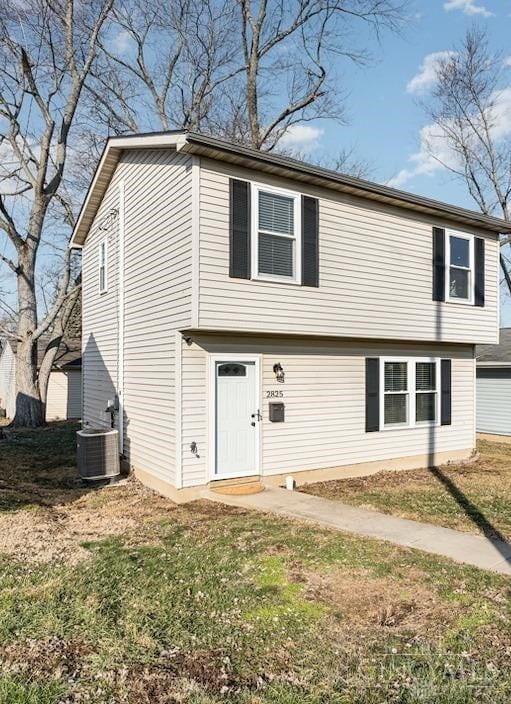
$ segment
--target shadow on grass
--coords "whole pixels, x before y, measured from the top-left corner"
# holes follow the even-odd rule
[[[42,428],[34,430],[4,428],[5,436],[0,441],[0,512],[13,511],[21,509],[40,506],[45,507],[60,505],[74,501],[91,490],[79,483],[77,476],[76,461],[76,431],[80,428],[77,422],[53,422]]]
[[[480,510],[440,468],[436,467],[431,467],[429,471],[445,488],[464,512],[467,517],[476,525],[502,556],[506,562],[511,563],[511,544],[507,541],[505,537],[486,517]]]

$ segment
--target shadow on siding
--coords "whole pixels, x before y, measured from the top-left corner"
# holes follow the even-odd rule
[[[123,451],[121,455],[121,460],[130,456],[130,443],[127,431],[129,420],[121,400],[118,396],[117,387],[98,347],[94,335],[90,334],[83,352],[81,381],[82,395],[82,427],[113,428],[120,430],[119,415],[123,413]],[[109,401],[115,401],[120,409],[112,415],[106,411]],[[114,357],[117,361],[117,349],[115,345]]]

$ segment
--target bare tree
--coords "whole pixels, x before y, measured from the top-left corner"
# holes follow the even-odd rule
[[[502,57],[490,51],[485,32],[475,27],[467,32],[461,46],[447,58],[440,62],[437,72],[437,83],[432,93],[433,101],[423,104],[435,127],[425,145],[430,155],[457,177],[464,182],[470,195],[483,213],[496,214],[511,222],[511,132],[502,129],[502,111],[506,94],[502,89]],[[500,258],[504,283],[511,294],[511,283],[509,250],[511,237],[501,237],[501,253]]]
[[[236,43],[236,7],[232,0],[150,0],[117,0],[113,13],[113,23],[110,34],[102,39],[100,57],[85,86],[94,99],[91,109],[102,117],[112,131],[117,133],[176,128],[201,129],[209,113],[214,110],[213,101],[222,101],[221,86],[242,71],[235,58],[239,48]]]
[[[16,304],[4,299],[2,311],[15,321],[15,329],[5,323],[0,330],[17,339],[16,387],[18,396],[14,424],[36,426],[44,422],[48,376],[67,322],[80,297],[80,278],[67,244],[78,200],[86,185],[98,148],[107,134],[159,129],[184,128],[213,132],[261,149],[273,150],[291,127],[309,120],[326,117],[342,118],[345,96],[339,85],[334,65],[343,57],[359,63],[367,58],[367,51],[349,42],[357,23],[377,33],[383,27],[397,27],[403,0],[128,0],[24,0],[3,8],[0,24],[0,228],[8,245],[0,244],[0,264],[16,282]],[[37,368],[36,346],[50,335],[42,364]],[[49,250],[58,263],[58,277],[45,263]]]
[[[73,125],[77,121],[84,84],[96,59],[99,37],[112,8],[113,0],[92,0],[86,3],[76,3],[72,0],[29,0],[23,3],[14,3],[0,18],[0,148],[9,157],[4,160],[0,198],[0,228],[8,240],[8,248],[0,256],[0,260],[15,277],[17,298],[15,331],[4,327],[3,332],[15,336],[17,344],[16,383],[16,413],[13,424],[35,426],[44,423],[46,393],[49,373],[66,323],[79,297],[81,281],[74,276],[72,252],[65,246],[61,259],[61,275],[55,296],[45,315],[38,318],[37,265],[44,235],[53,216],[67,226],[67,236],[73,223],[73,205],[64,181],[65,167],[71,156],[70,143]],[[37,369],[37,344],[44,334],[50,336],[41,367]]]
[[[244,84],[243,101],[246,107],[247,140],[254,148],[272,150],[289,128],[298,123],[321,118],[342,119],[345,95],[335,80],[334,61],[338,64],[342,57],[356,63],[365,62],[369,55],[366,49],[352,44],[349,38],[356,35],[356,21],[369,25],[378,33],[382,27],[397,28],[404,4],[385,0],[297,0],[290,2],[283,0],[237,0],[241,13],[241,39],[244,62],[243,71]],[[286,76],[286,90],[282,92],[281,76]]]
[[[115,39],[102,44],[102,62],[87,85],[96,100],[95,109],[100,111],[113,129],[120,132],[159,128],[182,127],[204,131],[265,150],[273,150],[292,125],[326,117],[342,120],[346,93],[339,84],[337,68],[343,58],[356,63],[367,61],[369,54],[365,48],[352,45],[357,22],[379,34],[381,28],[398,28],[406,0],[177,0],[173,3],[138,0],[122,0],[115,10]]]

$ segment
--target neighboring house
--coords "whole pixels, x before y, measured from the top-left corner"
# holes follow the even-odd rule
[[[478,432],[499,435],[511,435],[511,328],[501,328],[500,333],[500,342],[496,345],[482,345],[476,347],[477,367],[477,393],[476,397],[477,415],[476,427]]]
[[[260,152],[194,133],[171,132],[109,139],[73,232],[72,246],[83,247],[83,424],[110,427],[109,401],[119,409],[113,422],[119,428],[121,454],[144,482],[180,501],[197,495],[197,488],[214,481],[259,476],[267,482],[280,482],[290,473],[298,482],[370,473],[383,468],[411,468],[470,457],[475,444],[475,343],[496,343],[498,331],[498,235],[510,227],[504,221],[343,175],[274,154]]]
[[[7,417],[12,417],[15,406],[15,345],[6,338],[0,339],[0,408],[4,416],[4,412]]]
[[[72,340],[62,342],[49,378],[46,409],[46,420],[80,419],[81,415],[81,340]],[[1,341],[0,354],[0,408],[4,409],[7,417],[12,419],[15,415],[16,403],[15,376],[16,352],[16,342],[11,339],[5,338]],[[42,360],[46,346],[46,342],[43,338],[38,345],[38,366]]]

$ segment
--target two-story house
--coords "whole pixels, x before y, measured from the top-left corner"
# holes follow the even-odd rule
[[[77,221],[71,245],[83,249],[83,423],[90,426],[110,426],[109,401],[115,400],[121,453],[143,482],[178,500],[197,496],[197,488],[218,480],[261,477],[264,482],[280,482],[291,473],[297,482],[370,473],[383,468],[413,468],[470,457],[475,444],[475,344],[498,342],[499,235],[510,227],[501,220],[344,175],[275,154],[262,153],[210,137],[181,131],[109,139]]]

